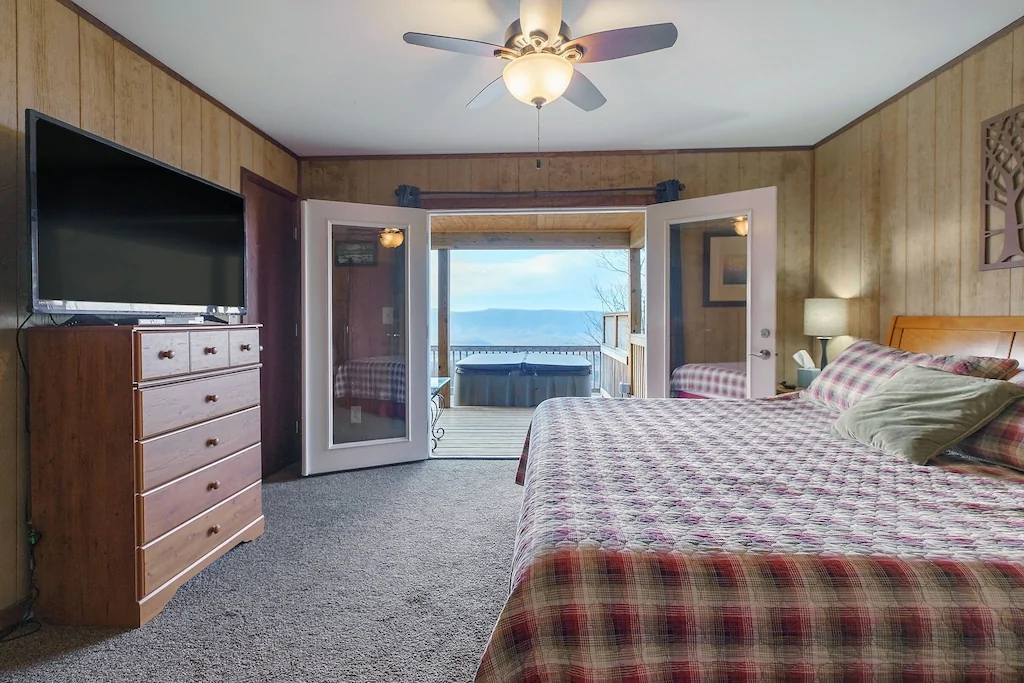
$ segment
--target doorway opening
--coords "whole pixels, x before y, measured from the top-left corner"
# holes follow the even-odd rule
[[[299,461],[301,453],[301,350],[299,334],[301,302],[299,288],[283,287],[279,284],[297,282],[301,276],[301,257],[298,236],[300,205],[298,196],[247,170],[242,170],[241,191],[246,200],[246,251],[247,321],[262,323],[260,358],[262,365],[260,390],[264,403],[274,405],[274,410],[264,410],[261,416],[262,474],[267,477]]]
[[[604,376],[603,347],[608,342],[609,319],[621,318],[627,342],[632,319],[642,320],[641,247],[631,246],[643,239],[644,213],[637,210],[584,210],[435,214],[431,216],[431,378],[438,391],[432,395],[432,453],[434,457],[519,457],[534,408],[546,398],[619,395],[619,384]]]
[[[454,414],[464,403],[452,380],[459,381],[459,362],[452,357],[452,258],[460,251],[528,250],[532,251],[619,250],[625,255],[629,305],[622,311],[601,310],[600,364],[583,360],[593,384],[578,393],[616,397],[667,397],[669,393],[670,226],[746,214],[749,224],[746,295],[747,395],[753,397],[775,394],[776,233],[777,200],[775,187],[685,200],[666,200],[640,208],[564,209],[535,208],[518,211],[445,211],[313,200],[304,202],[302,251],[303,295],[303,475],[430,458],[432,444],[442,443],[452,427],[441,422],[456,390]],[[580,381],[573,360],[533,359],[524,351],[503,374],[519,376],[502,380],[513,398],[487,408],[517,407],[520,388],[527,387],[522,407],[530,410],[542,398],[557,397]],[[358,288],[384,295],[355,318],[343,314],[346,303],[334,286],[364,267],[382,270],[381,250],[404,245],[404,259],[383,282]],[[359,425],[364,410],[336,413],[337,403],[354,398],[379,399],[394,404],[399,431],[343,439],[334,428],[335,419]],[[353,322],[379,335],[396,335],[399,362],[387,363],[388,355],[363,358],[338,352],[333,335],[339,329],[352,336]],[[429,336],[431,248],[436,250],[437,306],[437,369],[432,368]],[[366,374],[367,382],[337,382],[362,359],[387,372]],[[464,374],[491,371],[496,363],[463,364]],[[517,426],[510,457],[520,453],[526,432]],[[736,266],[723,264],[723,285],[734,285]],[[454,457],[496,457],[480,448]],[[533,299],[550,299],[551,291],[534,292]],[[394,385],[395,394],[382,398],[378,392]],[[354,396],[355,386],[361,386],[372,395]],[[485,275],[494,280],[494,266],[485,266]],[[465,393],[472,398],[476,379]],[[336,228],[355,232],[337,235]]]

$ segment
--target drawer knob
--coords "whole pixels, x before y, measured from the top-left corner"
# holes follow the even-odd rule
[[[172,350],[163,350],[158,353],[158,357],[161,359],[173,359],[175,356],[175,352]]]
[[[218,351],[216,347],[207,347],[204,349],[204,353],[208,355],[216,355]]]
[[[208,486],[208,490],[217,490],[221,487],[219,486],[221,485],[219,481],[212,481]]]
[[[251,344],[245,343],[247,344],[241,344],[240,348],[241,348],[242,351],[251,351]]]
[[[215,524],[209,529],[209,533],[210,535],[214,535],[219,533],[221,528],[219,524]]]
[[[207,447],[215,447],[219,445],[219,438],[215,437],[214,438],[208,439],[206,443]]]
[[[206,401],[207,402],[214,403],[218,401],[220,397],[216,394],[210,394],[212,395],[207,395],[205,399]]]

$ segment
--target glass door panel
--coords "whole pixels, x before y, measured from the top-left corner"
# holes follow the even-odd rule
[[[748,346],[746,318],[747,242],[745,230],[737,231],[738,220],[727,218],[671,224],[669,228],[669,367],[671,371],[670,390],[674,397],[744,398],[746,394],[746,350]]]
[[[380,244],[378,228],[334,224],[332,228],[332,255],[330,304],[333,386],[331,441],[336,445],[408,437],[406,408],[408,353],[406,342],[408,335],[406,288],[406,244],[387,249]]]

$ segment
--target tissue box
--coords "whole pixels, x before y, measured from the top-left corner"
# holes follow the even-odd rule
[[[821,369],[813,368],[806,369],[802,368],[798,368],[797,373],[797,386],[803,388],[808,387],[813,380],[819,375]]]

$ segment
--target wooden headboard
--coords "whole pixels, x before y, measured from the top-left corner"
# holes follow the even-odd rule
[[[1024,365],[1024,316],[895,316],[892,320],[886,345],[913,352],[985,356],[1016,359]]]

